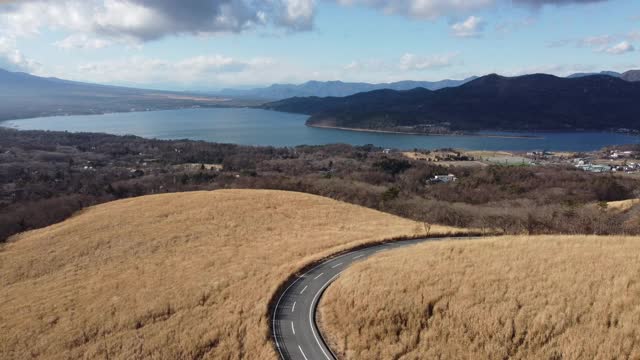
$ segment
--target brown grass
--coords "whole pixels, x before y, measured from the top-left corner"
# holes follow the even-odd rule
[[[630,210],[633,206],[638,204],[640,203],[640,199],[628,199],[630,200],[625,200],[608,202],[607,205],[607,209],[618,211],[622,212]]]
[[[0,249],[0,359],[44,358],[49,359],[141,359],[261,359],[276,358],[269,337],[267,306],[278,286],[292,273],[309,263],[335,252],[372,241],[423,232],[422,224],[363,208],[316,196],[289,192],[245,190],[225,190],[150,196],[113,202],[90,208],[62,223],[16,236]],[[431,233],[446,232],[453,229],[433,226]]]
[[[505,157],[510,157],[514,156],[514,154],[509,152],[501,151],[468,151],[464,153],[467,155],[479,159],[492,158]]]
[[[436,156],[447,157],[445,156],[453,154],[452,152],[448,152],[432,151],[428,155],[424,153],[418,152],[402,152],[403,156],[413,160],[424,161],[433,165],[437,165],[445,167],[471,168],[476,167],[484,167],[489,166],[482,162],[474,160],[462,161],[449,161],[437,160]],[[461,151],[462,155],[466,152]]]
[[[640,359],[640,238],[622,237],[578,237],[548,236],[544,237],[516,237],[429,243],[380,254],[351,267],[328,289],[322,301],[321,314],[322,323],[333,347],[347,359]]]

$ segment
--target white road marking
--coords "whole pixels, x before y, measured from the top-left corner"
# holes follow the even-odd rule
[[[339,263],[335,265],[330,268],[335,268],[343,264],[344,263]]]
[[[292,308],[292,310],[290,311],[294,312],[295,310],[296,301],[295,303],[294,301]]]
[[[340,272],[327,281],[316,294],[312,300],[311,306],[309,309],[309,322],[313,336],[322,352],[327,360],[332,360],[332,358],[325,352],[324,348],[319,339],[314,328],[313,314],[319,297],[322,292],[343,272]]]
[[[298,277],[291,283],[287,287],[284,292],[281,293],[276,304],[276,311],[273,312],[272,323],[273,323],[272,330],[277,349],[281,359],[285,359],[281,349],[281,345],[278,338],[275,334],[276,334],[276,328],[277,324],[276,317],[278,311],[277,310],[279,307],[282,300],[292,286],[296,284],[303,277],[312,272],[316,269],[329,262],[339,258],[347,254],[343,254],[336,257],[332,259],[329,259],[320,264],[317,265],[303,274],[302,276]]]
[[[298,345],[299,349],[305,360],[309,360],[308,359],[302,349],[300,345]]]
[[[293,321],[291,322],[291,326],[293,334],[294,336],[295,334],[295,330]]]
[[[324,274],[325,273],[322,273],[318,275],[313,279],[316,280]]]
[[[304,292],[307,288],[309,286],[305,286],[300,293],[300,294],[304,293]]]
[[[282,345],[279,338],[276,334],[276,329],[280,321],[277,321],[276,319],[280,305],[283,299],[290,289],[299,281],[310,273],[314,271],[318,268],[332,261],[334,261],[349,254],[343,254],[326,260],[320,264],[316,265],[311,269],[306,272],[301,276],[297,277],[294,281],[290,283],[287,287],[280,295],[276,304],[275,309],[272,316],[272,333],[275,344],[281,359],[286,360],[282,351]],[[318,339],[312,324],[312,331],[317,343],[320,344]],[[429,241],[435,241],[445,239],[443,238],[434,238],[430,239],[423,239]],[[306,356],[302,351],[300,345],[299,348],[305,359],[305,360],[309,360]],[[331,360],[326,354],[323,348],[321,347],[322,352],[324,353],[327,359]],[[327,287],[331,280],[324,286],[323,290]],[[309,320],[312,321],[311,315]],[[331,349],[328,350],[331,352]],[[337,275],[333,278],[337,277]],[[334,356],[335,359],[335,353]]]
[[[357,259],[364,256],[363,254],[356,256],[351,259]]]

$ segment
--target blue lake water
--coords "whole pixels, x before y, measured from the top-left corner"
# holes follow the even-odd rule
[[[149,138],[166,139],[188,139],[249,145],[293,146],[304,144],[315,145],[335,143],[345,143],[355,145],[373,144],[382,147],[405,149],[421,148],[430,149],[449,147],[465,149],[526,151],[531,150],[580,151],[596,150],[608,145],[640,143],[640,137],[614,133],[596,133],[590,132],[568,133],[502,133],[508,135],[527,135],[541,137],[528,139],[510,138],[494,138],[474,136],[427,136],[357,132],[340,130],[311,128],[305,126],[306,116],[255,109],[235,108],[223,108],[219,109],[193,109],[79,116],[49,117],[0,122],[0,126],[29,130],[49,130],[79,132],[98,132],[114,134],[131,134]]]

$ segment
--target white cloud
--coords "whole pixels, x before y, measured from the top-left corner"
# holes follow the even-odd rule
[[[0,4],[0,28],[16,36],[35,35],[44,28],[61,29],[93,38],[123,39],[141,42],[155,40],[166,36],[188,34],[208,34],[240,32],[260,26],[271,25],[295,31],[311,29],[315,15],[315,0],[124,0],[23,0]]]
[[[640,37],[640,35],[637,31],[626,34],[593,36],[577,39],[566,39],[555,41],[547,45],[550,47],[559,47],[571,45],[579,47],[589,48],[596,52],[613,54],[616,55],[635,51],[635,49],[631,42],[632,41],[637,41]]]
[[[586,64],[575,63],[571,64],[547,64],[508,68],[507,69],[501,68],[493,69],[493,72],[508,76],[516,76],[540,73],[556,75],[557,76],[567,76],[576,73],[596,73],[605,70],[616,71],[621,73],[630,69],[635,68],[638,64],[628,63],[621,63],[609,64],[604,70],[602,64],[603,63]]]
[[[405,53],[398,59],[391,61],[387,60],[375,59],[359,60],[353,61],[343,67],[346,76],[351,77],[361,75],[369,75],[376,74],[376,76],[385,75],[387,79],[391,79],[406,76],[408,72],[420,72],[428,70],[435,70],[456,65],[460,63],[458,53],[449,53],[430,55],[418,55],[411,53]]]
[[[278,19],[278,23],[289,29],[296,30],[308,30],[312,27],[315,14],[315,0],[289,0],[284,2],[284,10],[280,11],[280,15]]]
[[[592,3],[605,2],[609,0],[511,0],[514,2],[512,3],[527,5],[536,7],[540,7],[544,5],[558,5],[579,4],[587,4]]]
[[[425,56],[406,54],[398,58],[385,60],[368,59],[363,61],[354,61],[346,65],[317,69],[283,59],[257,57],[245,59],[217,54],[218,55],[205,55],[174,60],[141,56],[135,56],[110,60],[79,63],[74,66],[50,68],[46,75],[82,81],[144,87],[183,89],[210,89],[243,86],[260,86],[275,83],[301,83],[312,79],[321,81],[334,80],[374,82],[386,82],[413,79],[423,79],[426,72],[434,74],[433,80],[438,79],[437,70],[460,64],[457,54],[440,54]]]
[[[525,67],[506,69],[495,69],[494,72],[507,76],[517,76],[540,73],[557,75],[558,76],[566,76],[575,73],[601,71],[597,66],[582,64],[545,64],[543,65],[538,65]]]
[[[382,72],[391,70],[391,65],[381,60],[367,59],[369,60],[363,60],[353,61],[345,66],[344,65],[344,70],[351,72],[369,72],[367,73],[376,72]]]
[[[38,72],[41,68],[41,64],[23,55],[21,51],[16,48],[16,43],[14,39],[5,37],[0,37],[0,68],[10,71],[33,72]]]
[[[609,54],[618,55],[626,53],[635,51],[635,49],[633,45],[627,41],[623,41],[615,45],[604,50],[605,52]]]
[[[248,59],[240,59],[218,54],[219,55],[205,55],[174,60],[141,56],[135,56],[110,60],[81,63],[75,66],[54,69],[47,75],[81,81],[127,85],[134,86],[144,86],[192,89],[203,88],[218,88],[228,86],[250,85],[286,81],[303,81],[312,73],[307,69],[299,68],[298,66],[274,59],[257,57]]]
[[[137,56],[123,59],[86,63],[78,67],[79,72],[87,75],[93,79],[101,81],[112,79],[116,81],[149,82],[172,82],[187,83],[196,81],[200,79],[204,79],[208,76],[216,76],[226,73],[236,73],[244,71],[255,65],[261,65],[257,59],[244,61],[220,55],[212,55],[210,56],[200,56],[188,58],[177,61],[171,61]]]
[[[76,34],[92,35],[99,38],[125,38],[138,41],[149,41],[172,35],[195,34],[235,33],[265,25],[270,25],[292,31],[308,30],[312,28],[317,8],[315,0],[105,0],[16,0],[12,1],[0,1],[0,26],[5,34],[9,33],[16,36],[37,34],[42,28],[64,29]],[[327,0],[343,5],[357,5],[375,8],[387,13],[422,19],[435,19],[441,17],[454,17],[495,6],[509,6],[513,4],[537,7],[549,4],[583,4],[608,0]]]
[[[393,14],[402,15],[415,18],[431,19],[435,19],[442,16],[450,16],[469,12],[488,7],[494,4],[496,0],[335,0],[342,5],[363,5],[379,9],[388,14]]]
[[[483,30],[486,24],[480,17],[470,16],[465,20],[461,22],[455,23],[450,27],[454,36],[459,37],[477,37],[481,36]]]
[[[602,50],[605,46],[610,44],[615,41],[616,37],[609,35],[599,35],[597,36],[592,36],[581,38],[576,38],[562,39],[551,42],[548,45],[548,47],[557,47],[572,46],[579,47],[598,48],[595,50]]]
[[[167,36],[230,33],[237,33],[264,26],[273,27],[290,31],[312,30],[317,8],[317,0],[99,0],[22,0],[0,1],[0,30],[4,35],[21,36],[38,34],[43,29],[56,29],[68,31],[76,37],[85,36],[92,41],[80,41],[76,38],[58,41],[63,46],[89,48],[103,46],[104,42],[96,43],[96,39],[113,42],[142,42],[156,40]],[[454,18],[491,7],[520,5],[537,7],[548,4],[581,4],[595,2],[600,0],[324,0],[334,1],[341,5],[365,6],[378,9],[385,13],[430,20],[442,17]]]
[[[534,8],[538,8],[544,5],[589,4],[587,3],[604,2],[609,0],[333,0],[342,5],[357,5],[366,6],[378,9],[387,14],[401,15],[413,18],[430,19],[435,19],[441,17],[451,17],[469,13],[498,5],[506,7],[517,5]]]
[[[629,33],[628,36],[627,36],[630,41],[640,41],[640,31],[633,31]]]
[[[60,41],[54,42],[54,46],[64,49],[101,49],[110,46],[113,42],[110,40],[102,39],[100,38],[90,37],[84,34],[75,34],[71,35]]]
[[[584,38],[577,41],[577,45],[581,47],[600,47],[608,45],[615,41],[614,37],[610,35],[601,35],[599,36],[593,36]]]
[[[536,23],[536,19],[533,17],[527,17],[523,19],[518,19],[508,20],[498,23],[495,28],[497,32],[504,34],[511,33],[533,25]]]
[[[419,71],[443,68],[454,65],[459,54],[455,53],[444,54],[428,56],[420,56],[410,53],[406,53],[401,57],[399,65],[400,70],[407,71]]]

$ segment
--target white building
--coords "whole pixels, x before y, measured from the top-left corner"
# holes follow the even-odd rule
[[[433,178],[430,181],[433,183],[448,183],[457,181],[457,177],[456,176],[452,174],[447,174],[449,175],[437,175]]]

